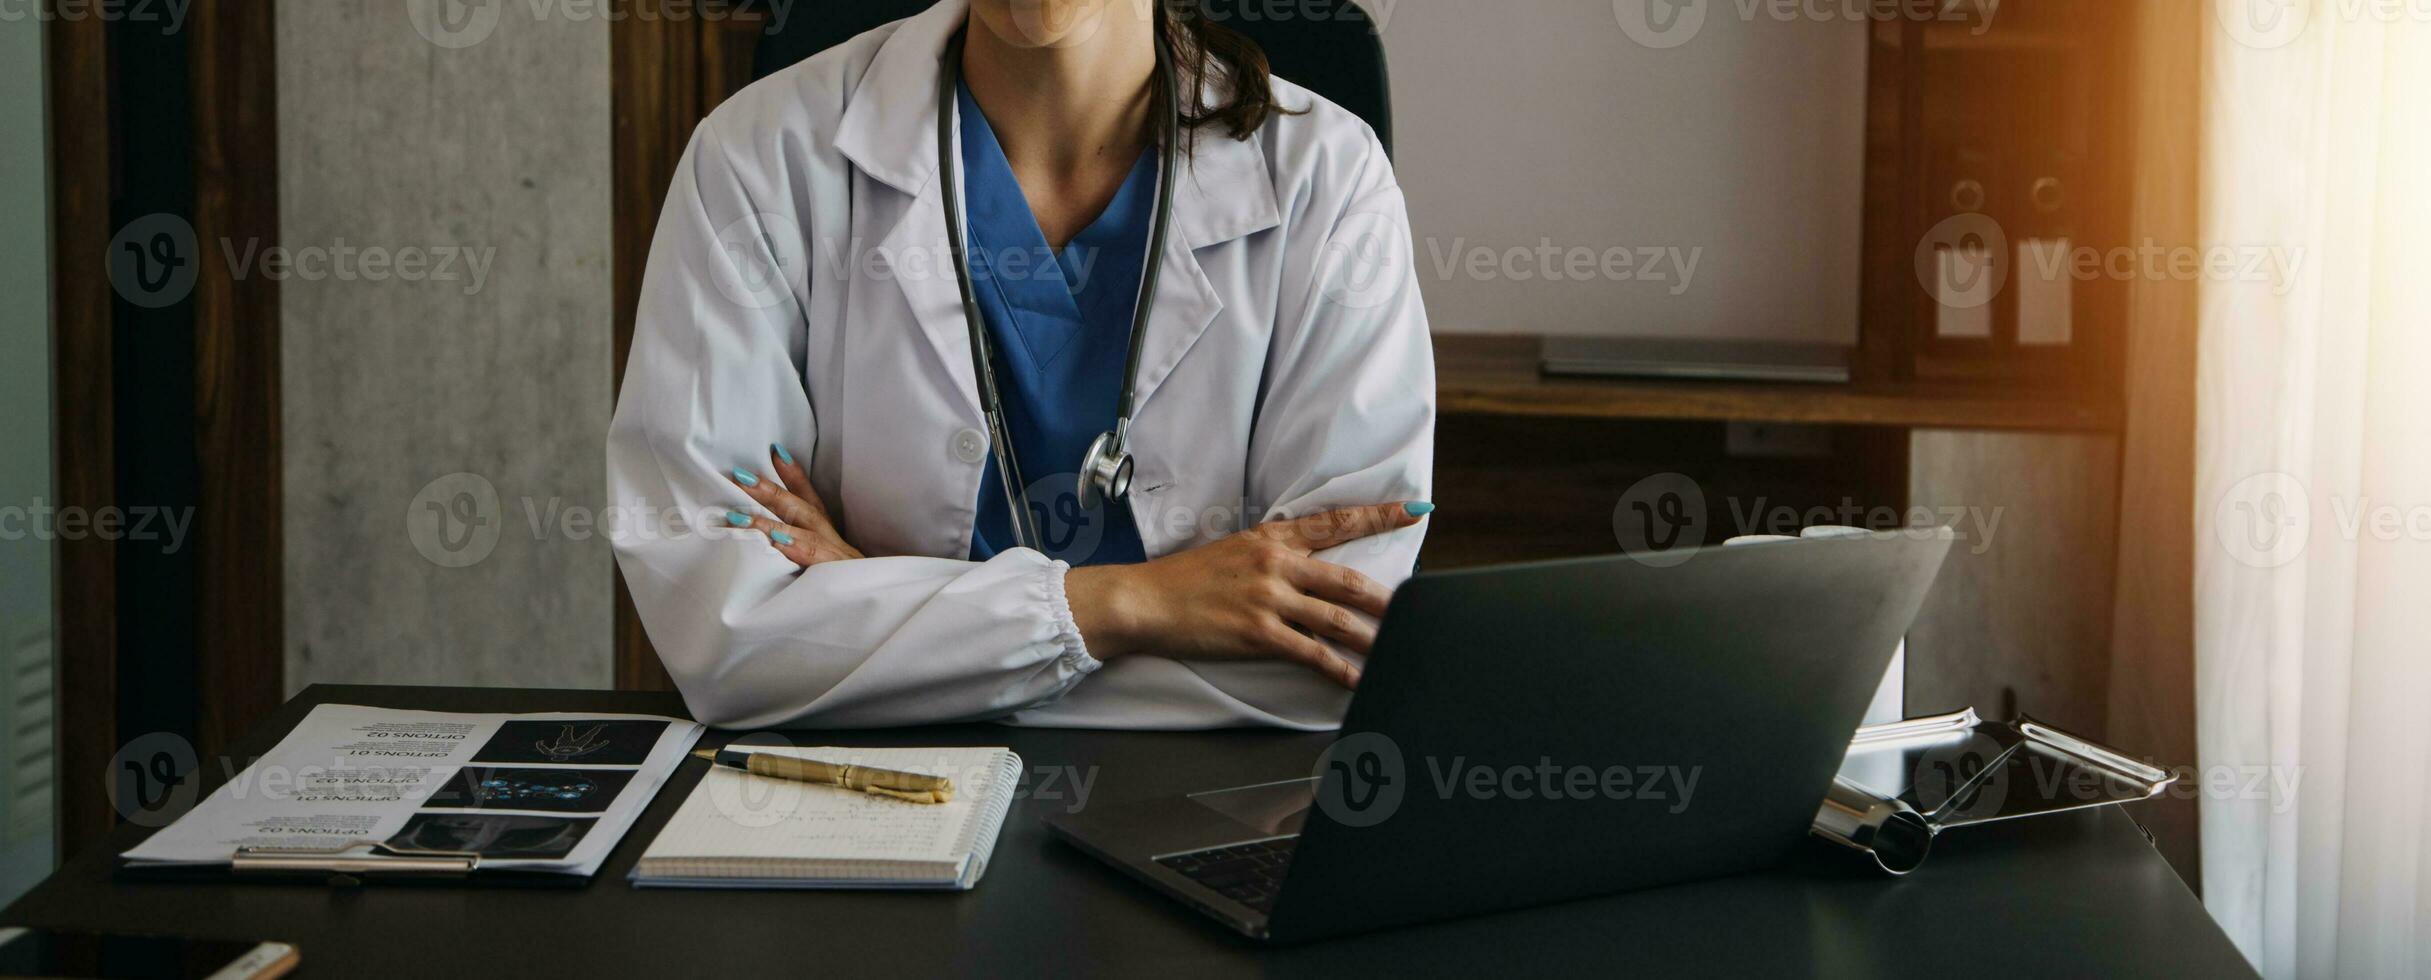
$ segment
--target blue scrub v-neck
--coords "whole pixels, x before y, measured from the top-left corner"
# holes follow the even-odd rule
[[[1106,209],[1058,253],[1050,248],[985,116],[964,86],[957,98],[969,260],[974,293],[989,340],[1012,449],[1029,486],[1030,504],[1048,556],[1079,565],[1145,561],[1144,547],[1127,503],[1103,503],[1093,511],[1080,510],[1075,470],[1094,438],[1113,427],[1157,189],[1154,152],[1143,153]],[[981,561],[1017,544],[993,457],[983,473],[971,558]]]

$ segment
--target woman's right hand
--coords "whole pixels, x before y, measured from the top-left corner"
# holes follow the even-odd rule
[[[1067,572],[1066,594],[1090,654],[1105,662],[1137,652],[1180,659],[1246,660],[1273,659],[1299,663],[1348,688],[1356,688],[1361,669],[1316,638],[1323,638],[1364,656],[1375,641],[1375,627],[1352,612],[1382,617],[1391,592],[1356,570],[1311,558],[1313,552],[1416,524],[1431,506],[1397,503],[1329,511],[1294,520],[1271,522],[1192,549],[1141,564],[1080,567]]]
[[[764,473],[737,467],[728,476],[744,493],[778,517],[778,521],[730,510],[724,517],[729,526],[757,531],[767,536],[770,546],[802,569],[833,561],[862,559],[865,555],[842,537],[804,469],[782,445],[771,444],[768,470]]]

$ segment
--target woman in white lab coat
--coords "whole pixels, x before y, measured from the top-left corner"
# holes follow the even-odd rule
[[[1431,490],[1434,374],[1402,195],[1377,138],[1355,116],[1282,79],[1268,80],[1253,46],[1170,0],[949,0],[753,84],[703,121],[681,161],[657,229],[608,455],[611,496],[627,519],[612,526],[616,555],[650,637],[697,717],[719,726],[866,726],[993,718],[1024,724],[1141,728],[1336,727],[1391,589],[1412,572]],[[952,113],[972,263],[1030,509],[1054,527],[1055,546],[1017,547],[997,477],[938,177],[942,56],[962,37]],[[1127,500],[1073,510],[1078,455],[1029,451],[1114,425],[1114,399],[1135,290],[1150,261],[1158,276],[1141,344],[1129,446],[1137,466]],[[1185,129],[1161,261],[1133,233],[1154,209],[1157,173],[1158,45],[1166,44]],[[1025,275],[1018,260],[1032,244],[1042,261]]]

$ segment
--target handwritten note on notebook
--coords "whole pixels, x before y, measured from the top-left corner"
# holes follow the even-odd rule
[[[957,788],[953,803],[924,805],[834,787],[768,778],[720,767],[710,768],[637,863],[631,880],[640,887],[969,889],[980,878],[1015,793],[1021,769],[1021,759],[1006,748],[810,748],[760,749],[805,758],[948,776]]]

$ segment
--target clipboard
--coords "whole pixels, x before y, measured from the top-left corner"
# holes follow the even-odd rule
[[[1839,776],[1913,807],[1937,833],[1958,827],[2144,800],[2160,794],[2176,781],[2175,775],[2023,714],[2009,723],[1987,722],[1971,709],[1860,729],[1850,746]]]
[[[586,888],[594,876],[561,871],[484,867],[479,853],[406,849],[380,841],[362,840],[327,848],[275,847],[238,847],[227,864],[176,864],[126,861],[122,856],[113,863],[114,880],[164,883],[253,882],[324,885],[343,889],[371,884],[539,888]]]
[[[2009,723],[1986,722],[1971,709],[1861,728],[1854,737],[1811,829],[1816,836],[1869,855],[1884,873],[1906,874],[1922,864],[1936,837],[1960,827],[2140,801],[2158,796],[2176,782],[2176,775],[2024,715]]]
[[[667,781],[681,768],[704,727],[682,718],[614,713],[461,713],[324,703],[316,705],[274,745],[214,788],[197,804],[117,854],[110,871],[115,880],[193,882],[305,882],[332,885],[425,884],[585,887],[600,871]]]

